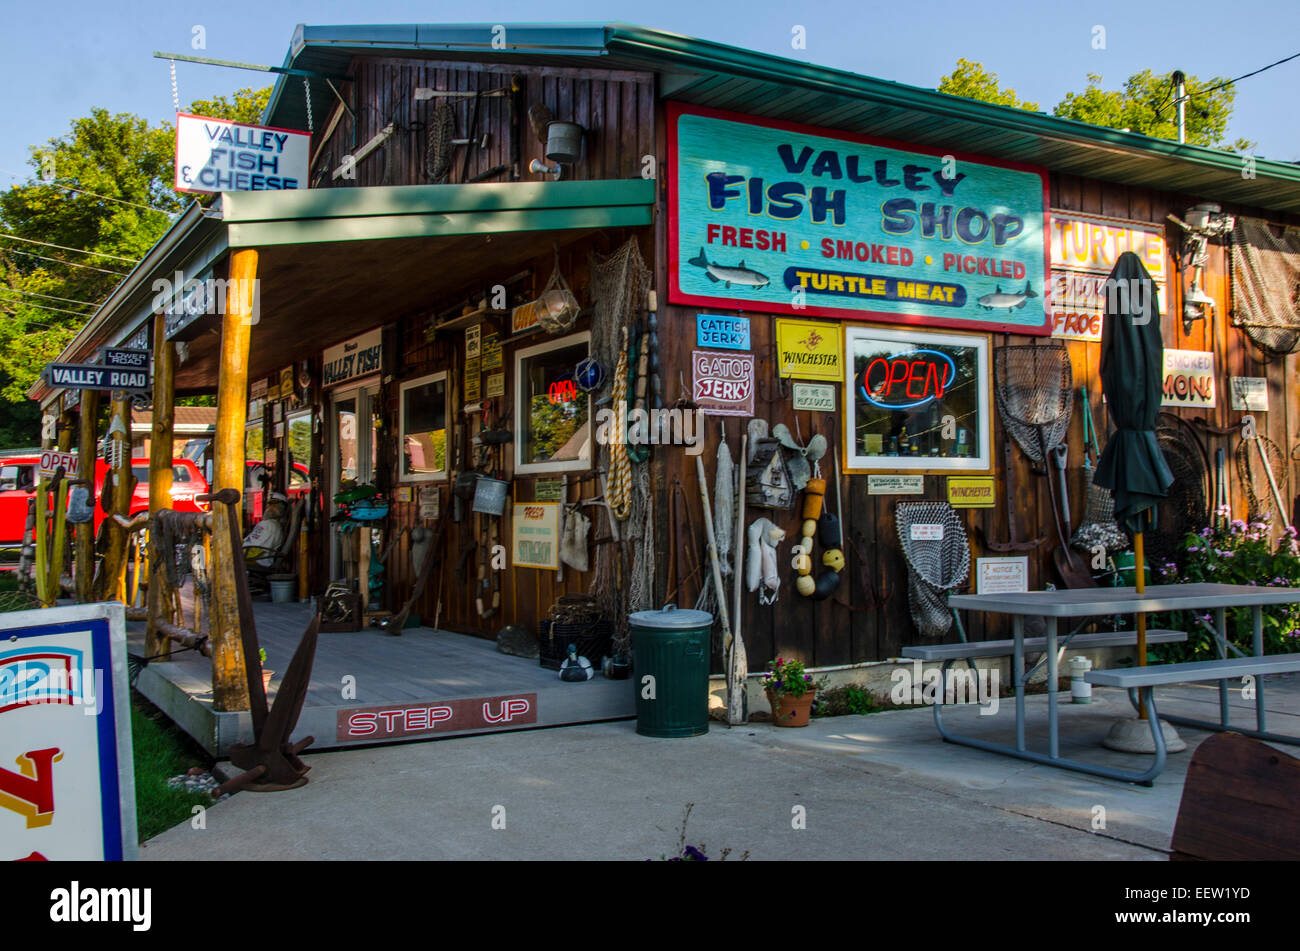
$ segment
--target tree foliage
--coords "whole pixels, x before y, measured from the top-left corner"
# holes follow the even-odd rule
[[[1033,111],[1039,111],[1039,103],[1020,99],[1012,88],[1001,89],[997,75],[989,71],[980,63],[961,58],[953,72],[942,77],[938,87],[939,92],[985,102]]]
[[[29,150],[32,179],[0,194],[0,234],[40,241],[42,245],[0,237],[0,417],[0,447],[38,443],[37,415],[25,396],[46,363],[56,358],[113,289],[165,231],[192,197],[174,191],[174,127],[168,121],[154,125],[139,116],[96,108],[89,115],[72,121],[68,133]],[[230,100],[223,96],[191,103],[188,112],[255,123],[269,99],[270,89],[239,89]],[[97,253],[85,254],[48,245]]]

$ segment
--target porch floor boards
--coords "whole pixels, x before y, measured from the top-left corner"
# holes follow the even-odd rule
[[[294,737],[315,736],[311,750],[379,743],[408,742],[495,731],[625,719],[635,715],[634,681],[608,681],[599,674],[587,683],[561,683],[555,671],[540,667],[537,661],[500,654],[488,639],[417,626],[396,637],[368,627],[358,631],[320,634],[309,689]],[[193,651],[184,651],[167,661],[146,665],[135,687],[214,756],[223,756],[234,742],[252,742],[250,714],[218,712],[212,708],[210,660]],[[416,735],[363,740],[339,739],[339,711],[373,707],[524,695],[535,694],[536,722],[455,730],[438,729]],[[271,684],[271,700],[311,617],[311,606],[300,603],[280,604],[253,602],[259,642],[269,657],[265,667],[276,672]],[[145,623],[128,623],[128,648],[133,657],[144,655]],[[355,698],[343,699],[345,676],[355,677]]]

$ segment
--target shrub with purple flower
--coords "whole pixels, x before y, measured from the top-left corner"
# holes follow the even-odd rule
[[[815,691],[818,686],[811,675],[807,673],[802,661],[779,657],[767,664],[768,669],[764,676],[763,682],[765,690],[778,695],[782,694],[800,698],[809,691]]]

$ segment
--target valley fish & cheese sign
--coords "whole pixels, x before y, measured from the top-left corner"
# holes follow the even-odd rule
[[[311,135],[297,131],[252,125],[221,119],[177,113],[174,188],[180,191],[206,193],[229,191],[294,190],[307,187]]]

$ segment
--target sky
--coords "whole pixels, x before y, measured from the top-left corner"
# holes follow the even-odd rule
[[[753,49],[931,89],[963,57],[984,63],[1007,86],[1049,113],[1068,91],[1083,90],[1089,72],[1101,74],[1105,88],[1118,88],[1129,75],[1148,67],[1159,74],[1177,68],[1195,76],[1233,78],[1300,51],[1300,4],[1293,0],[1253,0],[1237,4],[1200,0],[1061,3],[1019,0],[979,3],[854,0],[755,0],[734,4],[679,0],[582,2],[578,0],[481,0],[461,5],[391,0],[352,2],[133,0],[0,0],[0,189],[30,177],[29,148],[66,133],[72,120],[97,107],[140,115],[154,122],[173,119],[168,63],[151,56],[157,50],[271,65],[282,64],[295,24],[625,22]],[[1300,161],[1299,58],[1241,82],[1227,138],[1257,141],[1256,155],[1287,161]],[[271,75],[179,62],[176,68],[181,103],[271,83]],[[207,50],[190,49],[194,26],[204,27]],[[806,50],[791,49],[793,27],[805,27]],[[1104,28],[1105,49],[1094,48],[1095,27]]]

